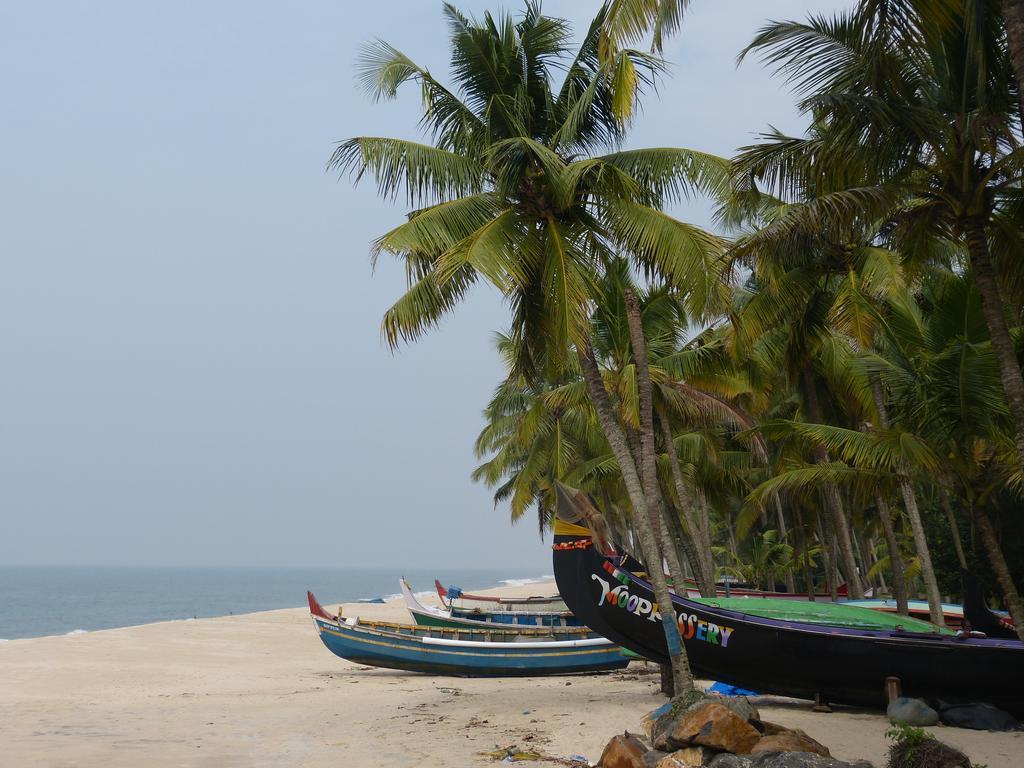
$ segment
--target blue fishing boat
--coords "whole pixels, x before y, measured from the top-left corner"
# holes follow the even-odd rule
[[[440,607],[425,605],[419,601],[407,581],[403,577],[400,581],[400,590],[407,607],[416,624],[425,626],[478,628],[483,627],[501,628],[576,627],[581,632],[590,633],[570,611],[550,611],[536,612],[511,610],[497,611],[474,608]]]
[[[601,637],[561,639],[571,633],[552,627],[543,636],[535,631],[528,633],[513,629],[453,629],[368,621],[331,615],[321,607],[312,593],[307,592],[309,609],[320,638],[326,647],[336,655],[347,660],[371,666],[441,675],[470,677],[564,675],[573,673],[607,671],[624,668],[630,662],[616,646]]]
[[[435,588],[439,598],[444,605],[450,608],[458,608],[505,611],[513,610],[518,611],[524,610],[536,612],[547,611],[566,611],[567,607],[559,595],[544,596],[512,597],[503,597],[471,594],[465,592],[457,586],[444,587],[439,580],[435,579]]]

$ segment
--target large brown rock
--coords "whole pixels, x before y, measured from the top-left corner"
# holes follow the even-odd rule
[[[751,754],[757,754],[773,752],[804,752],[816,754],[825,757],[832,757],[828,749],[802,731],[798,730],[785,730],[774,734],[762,736],[760,740],[751,748]]]
[[[767,721],[760,720],[756,718],[748,721],[763,735],[773,735],[781,733],[788,732],[790,729],[778,724]]]
[[[756,720],[759,716],[758,710],[744,697],[727,697],[716,694],[709,694],[695,688],[675,698],[645,716],[642,722],[644,732],[655,748],[670,751],[674,748],[668,744],[668,737],[687,714],[708,703],[713,702],[728,708],[743,720]]]
[[[656,748],[677,750],[689,746],[704,746],[716,750],[740,754],[748,754],[761,737],[760,733],[743,718],[727,707],[717,702],[708,702],[685,713],[674,722],[674,726],[670,731],[659,733],[659,742],[654,743]]]
[[[645,753],[644,754],[642,760],[644,768],[657,768],[662,759],[668,757],[669,753],[664,752],[652,749]]]
[[[647,745],[637,737],[627,731],[621,736],[617,735],[610,740],[603,751],[598,764],[602,768],[645,768],[643,758],[648,749]]]

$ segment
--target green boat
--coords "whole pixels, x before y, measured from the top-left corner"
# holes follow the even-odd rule
[[[764,618],[808,623],[863,630],[953,634],[951,630],[942,628],[923,620],[842,603],[756,597],[716,597],[712,598],[689,598],[710,607],[726,609]],[[566,627],[571,625],[566,616],[556,613],[538,615],[522,612],[502,612],[476,611],[455,615],[452,611],[421,604],[415,597],[409,585],[402,579],[400,585],[403,597],[410,612],[417,624],[429,626],[450,627],[510,626],[534,629],[539,625]]]
[[[810,623],[863,630],[896,631],[928,633],[955,634],[950,630],[923,620],[886,613],[867,608],[839,603],[827,603],[767,598],[717,597],[713,598],[689,598],[694,602],[698,602],[713,608],[721,608],[769,619]]]

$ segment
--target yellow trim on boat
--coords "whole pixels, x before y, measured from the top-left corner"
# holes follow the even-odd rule
[[[579,536],[592,537],[593,534],[589,528],[566,522],[556,518],[553,529],[554,535],[575,536]]]

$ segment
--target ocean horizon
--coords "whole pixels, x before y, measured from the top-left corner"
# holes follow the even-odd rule
[[[434,594],[434,579],[472,589],[539,582],[552,576],[509,569],[484,569],[306,568],[112,566],[0,566],[0,642],[37,637],[73,634],[163,621],[204,618],[304,606],[306,590],[312,590],[324,604],[398,596],[398,578],[403,575],[418,593]]]

